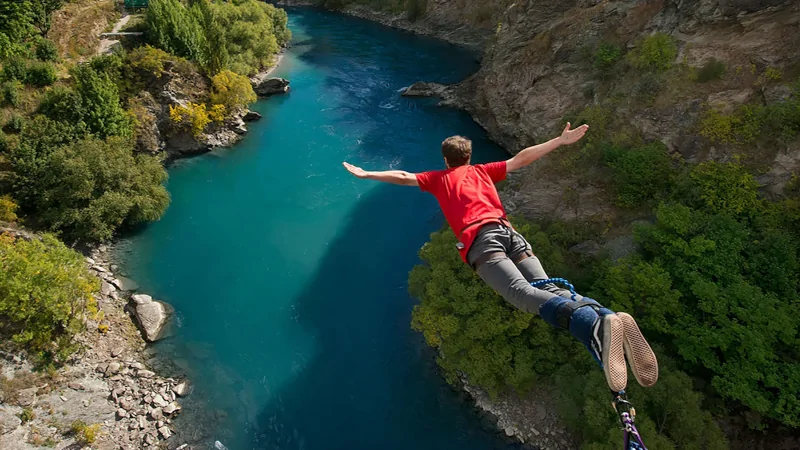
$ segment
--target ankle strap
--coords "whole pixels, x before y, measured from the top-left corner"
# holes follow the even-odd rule
[[[558,306],[556,310],[556,319],[559,326],[568,330],[573,313],[578,309],[588,306],[599,312],[600,307],[596,302],[584,300],[578,301],[567,301]]]

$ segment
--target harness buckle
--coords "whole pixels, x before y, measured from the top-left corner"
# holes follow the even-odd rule
[[[612,406],[617,414],[621,425],[624,430],[629,432],[632,431],[632,424],[635,419],[636,412],[634,407],[627,399],[625,391],[615,392],[612,391],[613,397]]]

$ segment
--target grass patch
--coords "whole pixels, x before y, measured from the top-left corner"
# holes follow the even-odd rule
[[[101,425],[97,424],[88,425],[79,420],[72,423],[70,430],[70,434],[74,436],[79,443],[86,445],[94,443],[99,435]]]

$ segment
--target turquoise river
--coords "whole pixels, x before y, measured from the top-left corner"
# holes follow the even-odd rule
[[[289,17],[294,40],[275,75],[291,79],[291,93],[258,102],[253,108],[263,115],[239,145],[172,165],[168,187],[173,201],[163,218],[128,237],[117,246],[124,271],[148,293],[175,306],[174,335],[154,345],[155,352],[176,362],[194,382],[195,390],[186,400],[183,417],[178,420],[179,437],[218,440],[229,449],[387,450],[516,449],[482,418],[467,397],[448,386],[437,372],[433,353],[410,327],[410,313],[416,301],[407,294],[407,274],[419,261],[417,251],[444,222],[434,198],[415,189],[352,178],[340,165],[345,160],[369,169],[401,169],[411,171],[442,168],[439,145],[448,135],[461,134],[474,139],[474,163],[500,159],[506,156],[465,113],[436,106],[434,100],[402,98],[398,91],[416,81],[458,82],[478,69],[475,56],[445,43],[393,30],[370,22],[309,9],[291,9]]]

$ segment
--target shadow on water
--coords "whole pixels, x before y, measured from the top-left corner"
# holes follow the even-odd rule
[[[488,431],[476,414],[469,413],[470,401],[456,394],[440,379],[433,361],[433,353],[409,327],[412,302],[406,291],[406,272],[395,267],[411,268],[416,261],[416,248],[408,248],[408,241],[397,239],[395,228],[382,225],[414,220],[405,209],[386,208],[406,197],[399,187],[381,187],[362,197],[342,232],[331,245],[317,272],[294,302],[300,324],[312,330],[317,344],[316,355],[292,381],[273,393],[253,424],[253,449],[440,449],[461,447],[476,448],[518,448]]]
[[[481,420],[470,400],[455,392],[438,374],[432,350],[425,345],[421,336],[410,329],[410,314],[414,301],[407,293],[407,273],[418,262],[417,251],[431,233],[444,223],[433,198],[415,188],[381,185],[362,196],[329,246],[313,276],[293,301],[297,321],[315,337],[316,351],[294,378],[270,394],[251,425],[252,449],[437,449],[457,448],[484,449],[509,449],[521,447],[501,437],[490,424]],[[434,101],[402,99],[388,80],[399,68],[374,65],[371,56],[380,51],[401,55],[390,61],[403,66],[409,84],[452,63],[453,70],[434,81],[455,82],[464,76],[464,56],[455,50],[449,57],[409,54],[409,44],[376,38],[386,29],[369,22],[348,20],[353,37],[329,37],[321,20],[341,20],[337,17],[300,14],[293,16],[304,29],[315,30],[311,37],[301,42],[310,49],[299,56],[305,63],[333,71],[323,78],[327,89],[347,98],[338,121],[377,123],[395,130],[390,133],[378,126],[362,137],[360,158],[370,161],[405,157],[403,169],[417,171],[442,168],[429,165],[440,158],[428,154],[413,160],[414,153],[422,151],[438,152],[438,142],[431,142],[429,133],[418,141],[410,119],[392,112],[396,108],[436,109]],[[501,155],[475,126],[476,160]],[[356,68],[327,63],[345,50]],[[462,113],[441,110],[427,113],[457,115]],[[425,38],[408,35],[407,39],[429,41]],[[402,138],[402,145],[387,140]],[[362,50],[353,57],[354,48]],[[409,71],[408,63],[417,66]]]

